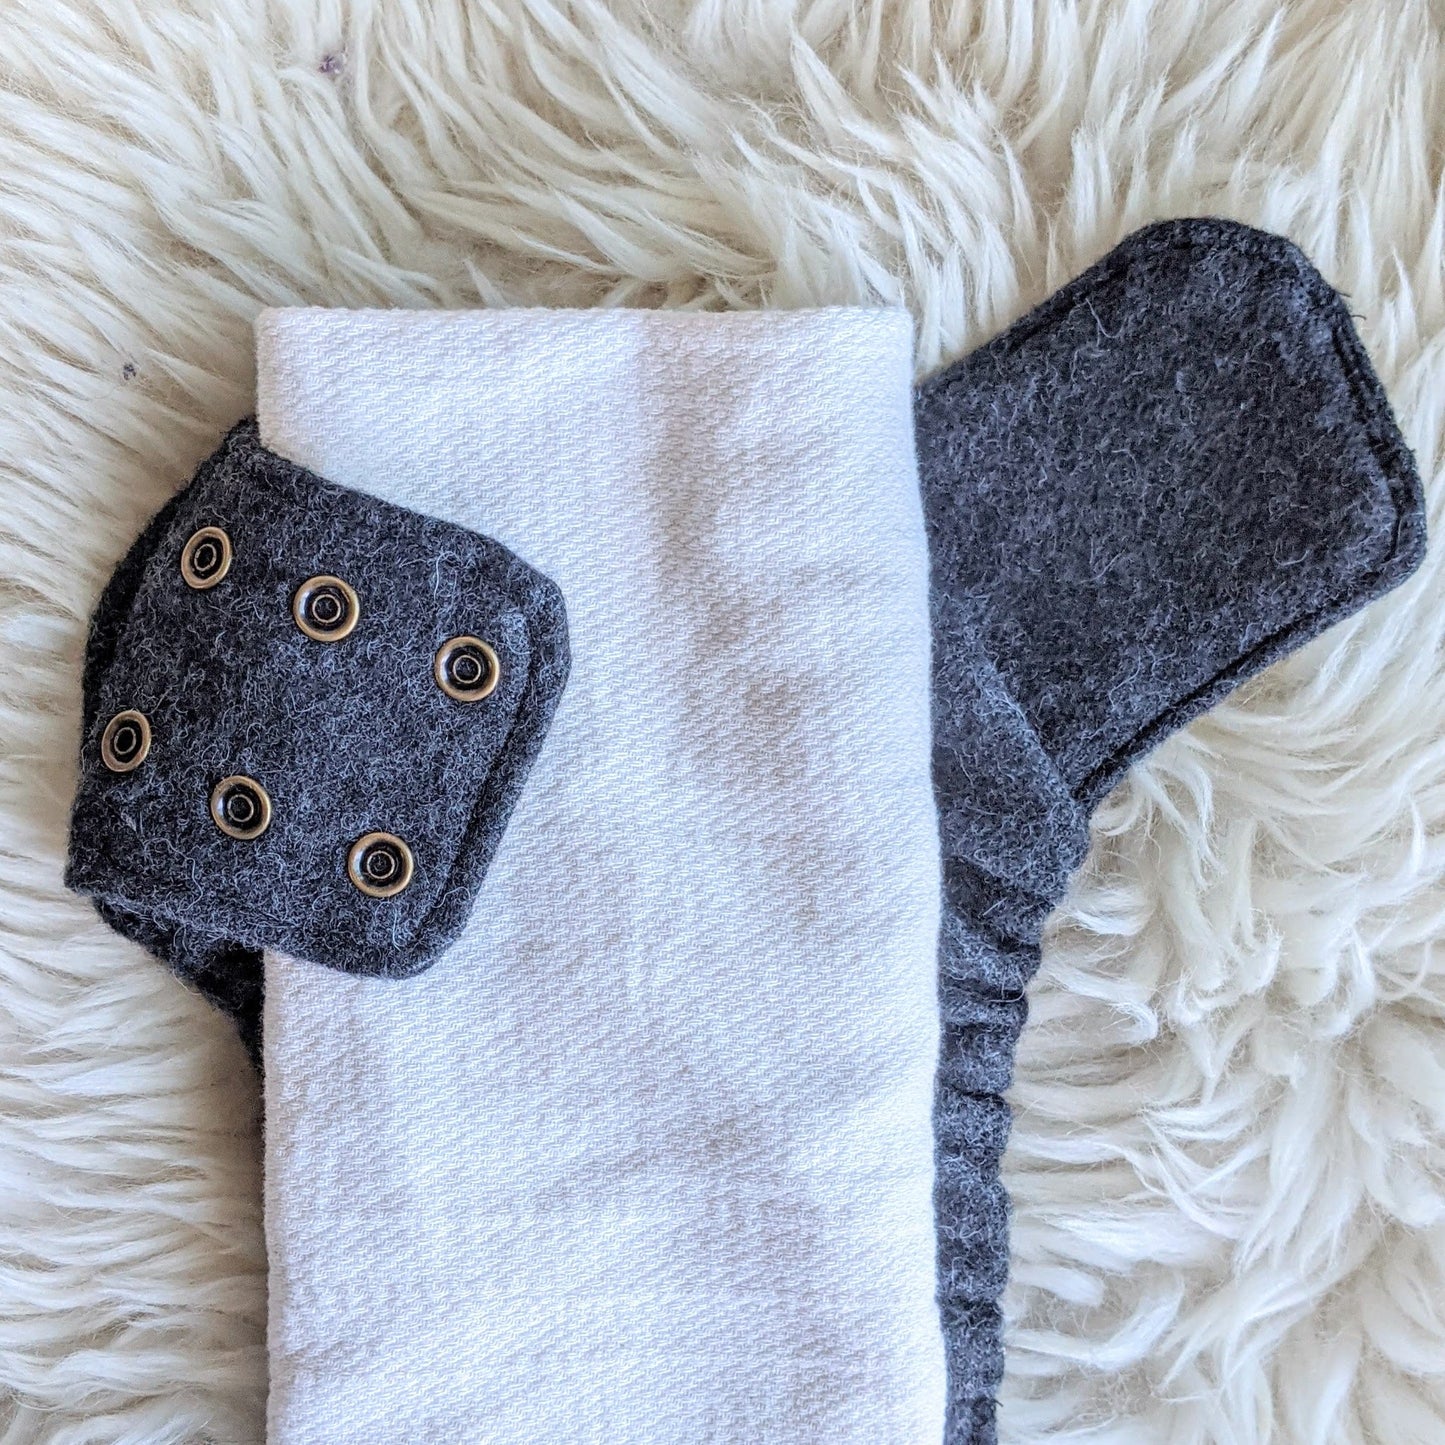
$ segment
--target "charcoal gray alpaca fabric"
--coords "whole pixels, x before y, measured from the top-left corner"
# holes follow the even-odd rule
[[[81,778],[72,813],[67,883],[92,897],[105,920],[156,953],[233,1016],[254,1058],[259,1038],[263,946],[355,973],[405,978],[432,963],[463,924],[557,705],[570,667],[564,603],[555,585],[495,541],[456,526],[333,485],[259,446],[253,422],[244,422],[149,525],[108,583],[93,620],[85,665]],[[465,702],[446,695],[432,675],[437,649],[453,636],[477,636],[496,649],[501,676],[486,699]],[[340,642],[314,640],[293,619],[293,598],[301,584],[318,575],[343,578],[359,595],[359,619]],[[351,883],[346,862],[353,843],[372,831],[404,839],[414,857],[413,881],[393,897],[368,896]],[[271,825],[253,840],[227,836],[211,818],[211,789],[234,774],[258,780],[272,801]],[[132,772],[111,772],[100,759],[107,720],[127,708],[142,711],[153,730],[149,754]],[[212,525],[227,532],[234,552],[229,570],[218,584],[197,591],[181,576],[181,553],[192,534]]]
[[[939,1292],[949,1363],[948,1445],[991,1445],[1003,1358],[999,1298],[1007,1278],[1009,1205],[997,1171],[1011,1122],[1004,1100],[1044,923],[1086,850],[1088,812],[1135,759],[1251,674],[1402,581],[1423,557],[1424,504],[1416,470],[1341,300],[1293,244],[1233,223],[1211,219],[1161,223],[1138,233],[999,337],[922,385],[916,400],[917,443],[930,547],[935,652],[934,765],[944,859],[944,918],[940,955],[943,1038],[936,1102]]]

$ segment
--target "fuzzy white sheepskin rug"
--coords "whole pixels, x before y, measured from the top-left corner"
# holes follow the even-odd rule
[[[1436,0],[954,0],[374,0],[5,0],[0,14],[0,1445],[262,1440],[265,1378],[257,1086],[228,1025],[60,887],[85,621],[104,579],[141,524],[252,401],[251,317],[264,304],[757,306],[903,299],[916,313],[923,370],[981,342],[1144,221],[1184,213],[1222,213],[1289,234],[1348,295],[1445,527],[1445,8]],[[1098,815],[1094,854],[1054,927],[1021,1056],[1008,1178],[1017,1207],[1003,1434],[1012,1442],[1445,1442],[1445,622],[1440,545],[1413,583],[1259,680],[1134,772]]]

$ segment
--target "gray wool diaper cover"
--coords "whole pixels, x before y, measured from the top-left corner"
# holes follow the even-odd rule
[[[1254,673],[1404,580],[1424,555],[1420,480],[1342,300],[1290,242],[1226,220],[1167,221],[1140,231],[993,341],[922,383],[914,398],[915,441],[930,573],[933,757],[944,894],[938,960],[941,1043],[934,1106],[937,1279],[947,1371],[947,1445],[992,1443],[1004,1342],[999,1304],[1009,1268],[1009,1204],[998,1174],[1011,1120],[1005,1099],[1044,924],[1086,851],[1090,811],[1133,762]],[[68,878],[115,928],[142,943],[234,1017],[253,1058],[261,1060],[262,953],[271,950],[360,975],[411,976],[441,958],[469,915],[557,711],[572,665],[565,587],[479,532],[340,487],[268,450],[244,422],[136,543],[100,599],[87,648],[81,778],[73,815]],[[264,856],[226,844],[272,831]],[[326,645],[361,623],[358,646]]]

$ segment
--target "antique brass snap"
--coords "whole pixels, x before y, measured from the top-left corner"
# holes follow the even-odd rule
[[[218,584],[229,572],[233,556],[232,545],[228,534],[219,527],[207,526],[193,533],[183,548],[180,563],[182,577],[188,586],[196,590],[206,590]]]
[[[292,614],[297,626],[309,637],[322,642],[337,642],[349,636],[359,620],[359,598],[354,589],[340,578],[328,575],[311,577],[295,592],[292,603]]]
[[[355,887],[364,894],[377,898],[389,898],[399,893],[409,885],[413,874],[413,859],[410,849],[399,837],[383,832],[371,832],[358,839],[350,849],[347,862],[348,876]]]
[[[210,813],[217,827],[228,836],[246,841],[259,837],[269,825],[272,810],[269,797],[260,783],[243,775],[234,775],[221,780],[214,788],[210,796]]]
[[[101,739],[101,757],[105,768],[116,773],[130,772],[146,760],[151,745],[151,729],[147,718],[138,710],[125,710],[112,717],[105,727]]]
[[[489,644],[474,636],[458,636],[445,641],[434,656],[433,674],[437,685],[450,697],[463,702],[479,701],[489,696],[495,689],[501,677],[501,665],[496,652]]]

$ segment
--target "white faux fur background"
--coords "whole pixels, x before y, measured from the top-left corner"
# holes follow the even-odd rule
[[[143,522],[252,402],[251,317],[263,304],[751,306],[904,299],[916,312],[924,370],[982,341],[1144,221],[1182,213],[1223,213],[1290,234],[1346,293],[1428,483],[1438,532],[1445,474],[1445,8],[1436,0],[955,0],[954,4],[672,0],[0,0],[0,1327],[0,1445],[261,1440],[265,1381],[256,1085],[228,1026],[59,886],[85,621],[104,578]],[[1416,581],[1251,686],[1135,772],[1098,815],[1093,858],[1055,924],[1021,1057],[1008,1177],[1017,1204],[1004,1436],[1013,1442],[1445,1442],[1445,586],[1438,544]]]

